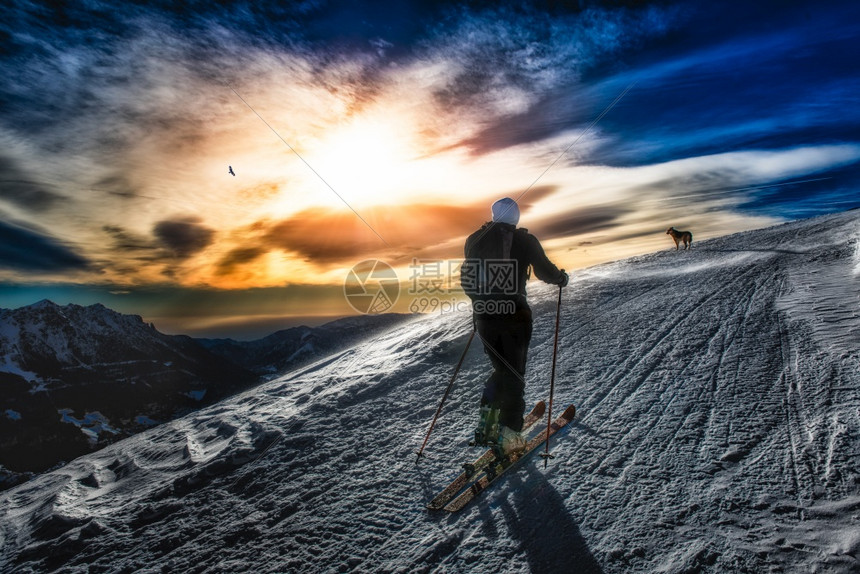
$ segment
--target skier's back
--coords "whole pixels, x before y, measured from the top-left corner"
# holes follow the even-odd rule
[[[461,283],[473,301],[473,315],[477,332],[494,369],[485,384],[481,399],[481,414],[479,426],[476,432],[476,443],[497,443],[506,455],[522,449],[525,443],[520,433],[523,424],[525,373],[528,348],[532,331],[532,314],[526,298],[526,283],[529,277],[529,269],[533,269],[536,276],[545,282],[565,287],[569,277],[548,259],[539,241],[525,229],[516,227],[519,220],[519,208],[513,199],[503,198],[492,205],[493,220],[485,224],[468,238],[465,245],[465,260],[461,274]]]

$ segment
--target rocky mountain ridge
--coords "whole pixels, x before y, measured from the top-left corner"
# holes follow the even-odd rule
[[[0,308],[0,466],[6,486],[144,429],[219,400],[255,383],[258,375],[208,351],[189,337],[163,334],[137,316],[118,313],[98,304],[85,307],[72,304],[61,306],[44,299],[35,304],[12,310]]]

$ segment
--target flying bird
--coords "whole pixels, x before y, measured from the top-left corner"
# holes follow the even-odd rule
[[[235,177],[236,174],[234,172],[232,168],[232,166],[228,166],[228,173],[233,176]]]

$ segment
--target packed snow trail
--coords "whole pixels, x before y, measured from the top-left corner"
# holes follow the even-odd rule
[[[694,249],[677,253],[667,237],[667,250],[577,272],[564,295],[555,402],[577,405],[577,419],[551,442],[554,458],[547,467],[535,456],[455,516],[428,512],[424,506],[478,451],[467,448],[488,363],[479,348],[471,350],[419,465],[414,458],[470,330],[468,315],[430,316],[416,320],[224,402],[84,457],[0,495],[0,571],[219,572],[853,572],[860,567],[860,300],[860,210],[695,243]],[[535,323],[527,376],[526,402],[548,398],[556,288],[531,284]]]

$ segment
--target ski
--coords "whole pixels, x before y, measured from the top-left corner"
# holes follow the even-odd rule
[[[492,459],[486,466],[484,473],[456,498],[442,508],[447,511],[456,512],[462,509],[465,505],[476,497],[507,471],[533,451],[537,449],[546,441],[547,433],[541,432],[529,441],[523,453],[506,460],[497,460],[491,453]],[[549,434],[551,436],[571,422],[575,415],[575,405],[571,405],[550,425]]]
[[[457,477],[430,502],[427,506],[428,510],[440,510],[486,466],[496,459],[493,449],[491,447],[472,463],[464,464],[464,471]],[[525,431],[536,423],[543,417],[546,406],[544,401],[539,401],[532,410],[524,418],[523,430]]]

